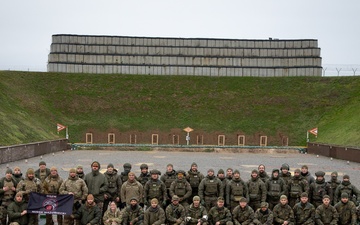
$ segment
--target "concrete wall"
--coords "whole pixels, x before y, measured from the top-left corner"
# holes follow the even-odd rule
[[[188,75],[213,76],[321,76],[321,64],[320,49],[317,45],[317,40],[308,39],[302,40],[246,40],[224,39],[202,39],[131,37],[101,36],[61,35],[53,35],[53,40],[49,57],[48,71],[53,72],[134,74],[163,75]]]

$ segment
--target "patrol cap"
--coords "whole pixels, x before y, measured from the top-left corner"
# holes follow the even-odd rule
[[[150,174],[156,174],[160,175],[161,174],[159,170],[155,169],[154,169],[150,171]]]
[[[69,171],[69,173],[76,173],[76,169],[75,168],[71,168]]]
[[[307,192],[303,192],[300,197],[304,197],[308,198],[308,193]]]
[[[193,199],[193,201],[200,201],[200,197],[198,196],[194,196]]]
[[[222,197],[218,197],[217,200],[219,202],[224,202],[224,198]]]
[[[317,171],[315,174],[315,176],[320,177],[324,177],[325,176],[325,172],[323,171]]]
[[[263,208],[268,208],[268,203],[266,202],[261,202],[260,207]]]
[[[295,168],[294,173],[301,173],[301,170],[300,169],[296,169]]]
[[[148,165],[146,164],[141,164],[140,167],[140,169],[148,169]]]
[[[328,198],[329,200],[330,198],[330,196],[328,195],[324,195],[322,199]]]
[[[109,167],[114,168],[114,165],[111,163],[110,162],[107,166],[107,168],[111,168]]]
[[[44,161],[40,161],[39,163],[39,167],[41,165],[45,165],[46,167],[46,162]]]
[[[239,202],[247,202],[247,199],[244,197],[242,197]]]
[[[349,198],[349,195],[345,192],[344,191],[341,195],[341,198]]]
[[[287,199],[287,196],[285,195],[281,195],[280,197],[280,201],[282,199]]]
[[[240,174],[239,170],[236,169],[236,170],[232,173],[237,174],[235,173]]]
[[[224,170],[223,169],[219,169],[218,172],[218,174],[224,174]]]
[[[350,179],[349,175],[345,174],[343,177],[343,179]]]
[[[178,170],[176,173],[177,175],[182,174],[185,176],[186,172],[185,174],[185,171],[181,170]]]
[[[173,201],[179,201],[180,199],[177,195],[173,195],[172,200]]]
[[[134,200],[138,202],[138,198],[134,196],[130,198],[130,201]]]
[[[132,167],[130,163],[125,163],[123,166],[123,168],[131,168]]]
[[[7,169],[5,174],[12,174],[12,170],[9,168]]]

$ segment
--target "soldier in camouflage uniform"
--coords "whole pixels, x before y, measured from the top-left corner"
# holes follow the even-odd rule
[[[355,204],[351,201],[349,201],[349,199],[348,194],[344,192],[344,193],[341,194],[341,201],[339,202],[334,206],[337,211],[339,215],[338,225],[356,225],[357,223],[357,219],[356,208]]]
[[[198,171],[198,167],[196,163],[194,161],[191,165],[191,167],[187,174],[186,178],[189,183],[190,183],[192,190],[192,194],[190,198],[189,199],[189,203],[193,203],[191,202],[194,196],[198,196],[198,188],[201,181],[204,177],[204,175],[200,172]]]
[[[334,205],[335,205],[334,202],[334,194],[336,189],[340,184],[341,182],[337,179],[338,175],[339,174],[335,171],[331,173],[331,177],[330,181],[326,182],[330,185],[332,191],[330,192],[333,194],[329,195],[331,199],[331,204]]]
[[[316,177],[315,182],[311,183],[309,189],[309,197],[311,204],[313,204],[315,207],[316,208],[320,205],[322,204],[322,197],[325,195],[329,195],[331,199],[333,195],[333,190],[330,185],[329,183],[325,182],[324,175],[325,177],[325,172],[321,171],[317,171],[315,174]]]
[[[21,180],[24,180],[23,176],[21,175],[23,175],[21,171],[20,167],[16,167],[18,166],[14,167],[13,171],[13,175],[12,173],[14,179],[15,179],[17,185]]]
[[[131,203],[130,202],[130,201],[132,197],[136,197],[140,201],[138,202],[143,203],[143,199],[144,189],[142,185],[136,180],[135,175],[133,172],[129,172],[131,173],[128,173],[128,181],[122,184],[120,196],[121,194],[122,208],[124,208]]]
[[[84,179],[85,178],[85,174],[83,170],[83,166],[82,165],[78,165],[76,169],[76,173],[79,178]]]
[[[341,183],[337,188],[335,191],[334,198],[334,202],[335,204],[340,201],[341,194],[343,193],[347,193],[349,197],[349,200],[354,202],[357,206],[360,199],[360,192],[358,188],[355,185],[351,184],[349,175],[345,175],[343,176],[343,180]],[[353,196],[355,195],[356,197]]]
[[[337,225],[338,219],[338,213],[334,206],[330,205],[330,198],[328,195],[324,195],[323,198],[323,204],[316,208],[315,213],[315,221],[317,225]]]
[[[125,163],[123,166],[124,171],[123,172],[122,171],[120,175],[122,182],[123,183],[124,183],[128,180],[128,176],[129,172],[131,172],[132,165],[129,163]]]
[[[55,195],[59,194],[59,189],[61,185],[63,182],[63,180],[59,175],[56,167],[51,167],[50,170],[50,175],[46,178],[45,179],[43,183],[43,190],[44,194],[51,194]],[[62,224],[62,216],[58,215],[52,215],[48,214],[50,215],[46,215],[46,224],[53,224],[55,225]]]
[[[117,205],[115,201],[111,201],[108,208],[105,212],[103,217],[103,221],[104,225],[121,225],[122,223],[122,213],[118,207],[117,209]]]
[[[16,192],[19,192],[23,194],[23,197],[26,203],[30,202],[29,201],[29,194],[32,192],[42,193],[42,187],[40,179],[37,178],[36,179],[34,170],[31,168],[29,168],[26,173],[25,179],[19,182],[16,189]],[[38,224],[38,214],[30,214],[29,216],[29,220],[32,221],[34,221],[34,224]]]
[[[160,180],[158,179],[160,174],[160,171],[154,169],[150,171],[151,177],[151,179],[145,184],[144,189],[144,205],[148,207],[152,206],[151,205],[150,200],[155,198],[163,204],[162,206],[165,207],[166,203],[167,193],[165,184]]]
[[[150,201],[151,206],[145,211],[144,216],[144,225],[160,225],[165,224],[166,216],[164,211],[158,204],[158,200],[155,198]]]
[[[41,180],[41,182],[44,182],[45,178],[49,176],[50,174],[50,169],[46,167],[46,162],[42,161],[40,161],[39,164],[39,170],[38,168],[35,172],[35,177]]]
[[[315,179],[314,178],[308,170],[308,166],[307,165],[303,165],[301,168],[301,176],[302,176],[307,180],[309,185],[314,182],[315,182]]]
[[[185,225],[185,208],[180,204],[179,203],[180,198],[176,195],[173,195],[172,198],[172,203],[169,205],[167,207],[165,211],[167,224],[172,225]]]
[[[269,204],[266,202],[262,202],[259,209],[257,209],[254,215],[254,218],[253,223],[256,225],[273,225],[273,212],[268,208]]]
[[[274,221],[274,225],[294,225],[294,213],[291,207],[288,203],[288,200],[286,195],[282,195],[280,198],[280,202],[274,207],[273,211]]]
[[[208,221],[207,211],[205,207],[200,204],[200,197],[198,196],[194,196],[193,198],[193,202],[186,210],[186,224],[189,225],[206,225],[208,224],[207,219]]]
[[[235,169],[233,177],[231,181],[227,183],[226,190],[226,201],[228,208],[232,211],[233,211],[235,207],[239,205],[239,202],[242,197],[244,197],[248,200],[249,200],[248,187],[246,183],[240,178],[240,173],[237,169],[236,171]]]
[[[12,170],[8,168],[5,173],[5,177],[1,178],[0,181],[0,223],[2,224],[6,224],[7,216],[7,207],[14,201],[14,197],[16,193],[16,187],[17,183],[15,179],[13,178],[12,174]]]
[[[179,201],[181,205],[185,208],[188,207],[188,199],[191,195],[192,193],[192,189],[190,184],[185,178],[185,171],[181,170],[178,170],[177,173],[177,179],[171,183],[170,190],[170,195],[172,198],[175,194],[176,195],[179,197]]]
[[[109,203],[113,201],[116,202],[117,205],[119,205],[120,201],[120,192],[122,184],[122,181],[120,175],[116,172],[119,172],[113,167],[115,166],[111,163],[109,163],[107,167],[107,171],[104,174],[108,182],[108,189],[106,193],[104,195],[104,207],[103,211],[105,212],[107,210]]]
[[[173,168],[173,165],[168,163],[166,171],[160,178],[161,181],[165,184],[167,191],[167,198],[165,199],[166,201],[166,205],[165,207],[171,203],[170,199],[171,199],[170,193],[170,189],[171,183],[177,179],[176,172]]]
[[[235,207],[232,214],[234,223],[236,225],[253,225],[254,215],[254,211],[251,207],[247,205],[247,199],[243,197],[242,197],[239,202],[239,205]]]
[[[217,198],[219,197],[223,197],[224,195],[223,189],[224,190],[222,182],[214,175],[214,171],[213,169],[209,169],[206,177],[200,182],[199,187],[199,196],[201,200],[201,203],[206,209],[209,212],[210,208],[217,205]]]
[[[151,175],[148,171],[148,165],[146,164],[141,164],[140,167],[141,172],[139,176],[138,178],[137,176],[137,180],[144,186],[145,186],[146,182],[151,179]]]
[[[295,220],[295,225],[315,225],[315,208],[312,204],[308,202],[308,194],[305,192],[304,191],[301,195],[299,203],[295,204],[294,208],[293,208]]]
[[[290,207],[292,207],[297,203],[300,201],[300,197],[301,193],[310,191],[309,190],[309,185],[306,179],[301,176],[300,173],[301,173],[300,169],[296,169],[294,172],[294,176],[288,181],[287,188],[287,192],[289,196],[289,203]]]
[[[271,209],[279,202],[280,198],[280,196],[286,194],[287,191],[286,190],[287,188],[285,182],[281,179],[283,178],[279,178],[279,170],[277,169],[273,169],[271,178],[265,183],[265,184],[267,191],[267,202],[268,202],[270,206],[269,208]]]
[[[228,168],[226,171],[226,179],[229,181],[231,181],[233,177],[233,169],[232,168]]]
[[[210,225],[233,225],[232,218],[232,216],[230,210],[225,207],[224,206],[224,199],[223,197],[219,197],[217,200],[217,205],[211,208],[208,214],[208,221]]]
[[[265,169],[265,165],[261,164],[258,166],[259,176],[259,177],[265,184],[267,180],[271,178],[269,176],[266,172]]]
[[[222,183],[224,196],[226,193],[226,188],[227,184],[229,181],[230,180],[226,179],[225,174],[223,169],[219,169],[217,175],[217,177]],[[225,206],[227,206],[227,202],[225,200]],[[227,197],[225,195],[224,198],[226,200],[225,198]]]
[[[126,207],[123,211],[123,216],[122,214],[123,220],[123,225],[141,225],[143,224],[144,216],[144,211],[142,207],[138,204],[138,200],[136,197],[132,197],[130,200],[130,205]]]
[[[287,163],[283,163],[285,164],[282,164],[279,175],[280,179],[281,177],[287,186],[289,180],[290,180],[292,176],[290,172],[289,173],[290,168],[288,164]]]
[[[265,184],[259,177],[259,174],[257,170],[253,170],[251,174],[251,178],[248,180],[247,185],[249,193],[249,205],[252,209],[256,211],[260,206],[261,202],[265,202],[266,200],[267,192]]]
[[[87,194],[88,196],[88,189],[86,184],[84,180],[78,177],[76,173],[76,169],[73,168],[69,170],[69,176],[61,185],[59,189],[59,193],[62,194],[69,194],[74,196],[73,214],[75,214],[77,210],[81,207],[81,202],[86,200]],[[63,225],[70,225],[74,224],[74,219],[69,215],[65,215],[64,218]],[[80,224],[78,220],[76,224]]]

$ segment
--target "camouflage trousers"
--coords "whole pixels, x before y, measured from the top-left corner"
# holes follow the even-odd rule
[[[204,207],[206,208],[207,212],[208,211],[213,207],[217,205],[217,198],[216,196],[210,197],[206,196],[204,197],[205,205]]]

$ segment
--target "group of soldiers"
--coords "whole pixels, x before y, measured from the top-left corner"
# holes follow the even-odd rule
[[[294,170],[292,175],[288,164],[283,164],[280,169],[273,169],[270,176],[266,173],[264,164],[259,165],[257,170],[253,170],[250,177],[247,181],[240,176],[240,171],[229,168],[225,171],[221,169],[215,174],[214,169],[209,169],[206,176],[199,172],[197,164],[192,162],[189,171],[175,170],[172,164],[168,164],[163,175],[156,169],[149,171],[148,165],[144,164],[140,166],[141,172],[138,177],[131,171],[132,167],[128,162],[123,165],[124,171],[120,173],[112,163],[108,163],[105,174],[100,172],[100,164],[97,160],[91,163],[91,172],[85,174],[82,166],[78,166],[69,170],[69,175],[67,179],[60,178],[56,167],[47,168],[46,163],[41,161],[37,170],[28,168],[24,177],[19,167],[12,169],[8,168],[4,177],[0,179],[0,224],[23,225],[39,223],[39,215],[27,213],[27,207],[30,192],[36,192],[46,194],[65,194],[74,195],[73,214],[64,216],[54,215],[46,215],[46,224],[57,225],[62,224],[67,225],[76,224],[87,225],[91,224],[120,225],[235,225],[257,224],[294,225],[328,224],[355,225],[359,221],[359,211],[360,191],[350,181],[350,177],[345,174],[340,182],[337,172],[332,172],[330,181],[325,181],[325,172],[317,171],[314,178],[310,173],[306,165]]]

